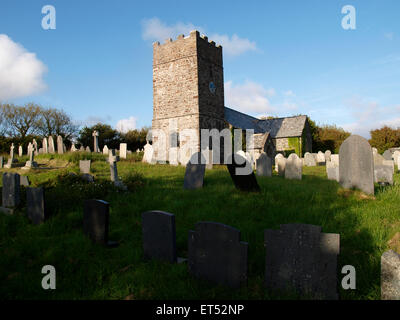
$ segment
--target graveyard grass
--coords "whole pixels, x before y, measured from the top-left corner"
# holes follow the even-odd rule
[[[226,166],[214,166],[214,170],[206,170],[203,190],[183,190],[185,168],[165,165],[152,165],[140,163],[140,158],[135,154],[118,163],[119,175],[129,188],[129,192],[118,192],[109,181],[110,172],[104,156],[97,154],[76,153],[61,155],[41,155],[35,158],[41,169],[35,169],[25,172],[17,168],[8,170],[0,168],[0,172],[11,171],[30,176],[31,186],[46,186],[46,204],[52,215],[43,225],[33,226],[25,216],[24,187],[21,196],[23,202],[14,216],[0,215],[0,299],[304,299],[293,292],[289,294],[266,292],[264,288],[265,250],[263,244],[264,228],[278,229],[280,224],[291,223],[302,223],[320,225],[324,233],[340,233],[341,243],[338,264],[338,286],[341,299],[380,299],[380,255],[390,248],[400,247],[400,224],[399,219],[400,173],[394,176],[395,186],[383,187],[376,186],[375,197],[366,196],[359,192],[341,189],[336,182],[327,180],[324,167],[304,167],[302,181],[287,180],[275,175],[271,178],[257,177],[262,193],[246,193],[235,190]],[[193,229],[197,221],[215,221],[235,227],[241,231],[241,240],[249,243],[248,287],[234,290],[193,278],[187,271],[187,265],[144,260],[142,246],[141,213],[150,210],[161,210],[176,214],[177,249],[179,257],[187,257],[187,245],[188,231]],[[83,234],[83,201],[88,198],[95,198],[110,201],[110,240],[119,241],[119,247],[110,250],[93,243]],[[79,159],[92,159],[92,173],[96,179],[93,185],[82,182],[67,172],[79,172]],[[341,268],[345,265],[353,265],[357,272],[357,290],[343,290],[340,285],[342,277]],[[42,277],[41,270],[44,265],[54,265],[57,273],[56,290],[43,290],[41,286]]]

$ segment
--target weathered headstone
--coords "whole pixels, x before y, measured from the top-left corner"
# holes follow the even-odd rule
[[[290,179],[301,180],[302,178],[302,160],[297,156],[298,155],[294,153],[290,155],[286,161],[285,170],[285,174],[284,172],[285,179]]]
[[[32,224],[38,224],[42,223],[45,219],[45,204],[44,189],[43,187],[40,187],[36,188],[27,188],[26,190],[27,202],[27,215],[29,219],[34,223]]]
[[[340,154],[339,173],[340,176],[339,181],[343,188],[355,188],[359,189],[367,194],[374,194],[374,173],[373,154],[370,145],[366,139],[357,135],[352,135],[344,141],[340,147],[339,156]]]
[[[265,279],[266,288],[273,291],[288,292],[294,291],[303,296],[309,296],[313,299],[338,299],[337,284],[337,257],[339,253],[340,245],[340,235],[323,233],[320,226],[301,224],[285,224],[278,230],[272,230],[268,229],[264,231],[264,242],[266,250]]]
[[[285,170],[287,159],[283,156],[279,157],[276,157],[275,160],[275,165],[277,169],[279,176],[285,176]]]
[[[94,130],[92,135],[94,138],[94,147],[93,149],[95,153],[101,152],[100,151],[98,142],[98,138],[99,134],[98,131]]]
[[[149,259],[155,259],[167,261],[173,263],[177,262],[176,238],[175,221],[175,215],[161,211],[150,211],[142,213],[142,236],[144,256]]]
[[[211,222],[197,222],[194,231],[189,231],[188,244],[188,264],[189,272],[199,278],[214,282],[218,284],[225,285],[236,288],[247,284],[248,243],[240,241],[240,231],[227,225]]]
[[[386,160],[392,160],[392,152],[390,150],[386,150],[383,154],[383,156],[385,159]]]
[[[42,146],[44,155],[45,154],[47,154],[49,152],[48,141],[46,137],[43,139]]]
[[[13,142],[10,148],[10,156],[9,156],[7,164],[3,167],[7,168],[12,168],[14,163],[14,147],[15,149]]]
[[[258,176],[264,176],[271,177],[272,175],[272,158],[271,158],[264,152],[262,152],[258,159],[256,161],[256,172]]]
[[[339,155],[337,154],[332,154],[331,157],[331,161],[335,166],[339,167]]]
[[[393,172],[391,167],[390,166],[382,165],[377,165],[375,166],[374,167],[374,182],[385,184],[393,185]]]
[[[326,150],[324,154],[325,156],[325,162],[331,161],[331,154],[332,154],[330,150]]]
[[[72,152],[76,152],[77,151],[77,147],[76,149],[75,144],[72,144],[71,147],[70,151]]]
[[[394,167],[395,169],[394,160],[383,160],[382,165],[387,166],[391,168],[393,174],[395,172]]]
[[[153,164],[156,162],[154,158],[154,153],[153,146],[151,145],[147,142],[145,146],[144,147],[144,155],[142,159],[142,162]]]
[[[91,150],[89,146],[87,146],[85,150],[86,152],[91,153]]]
[[[109,150],[106,144],[103,148],[103,153],[104,155],[108,155],[109,154]]]
[[[33,146],[32,148],[28,148],[29,150],[29,159],[25,164],[25,166],[21,169],[27,170],[38,167],[38,165],[34,160],[34,156],[35,152]]]
[[[125,159],[126,159],[127,155],[127,144],[125,143],[120,143],[119,154],[120,158]]]
[[[85,174],[90,174],[91,162],[91,160],[81,160],[79,161],[80,173]]]
[[[21,177],[20,175],[20,185],[25,187],[29,187],[30,183],[28,176],[26,176],[22,175]]]
[[[18,149],[19,155],[20,158],[23,154],[23,149],[21,145],[20,144]]]
[[[400,300],[400,256],[396,251],[390,250],[383,253],[381,257],[381,300]]]
[[[373,153],[373,159],[374,165],[383,165],[383,161],[385,161],[385,158],[381,155],[378,153]]]
[[[85,152],[85,149],[83,145],[82,144],[79,150],[81,152]]]
[[[119,162],[119,158],[116,154],[116,153],[115,149],[111,149],[110,151],[109,149],[109,156],[108,160],[110,167],[110,173],[111,181],[116,182],[114,181],[118,181],[118,177],[117,164],[118,160]]]
[[[316,162],[314,157],[311,153],[307,152],[304,155],[304,165],[307,166],[316,166]]]
[[[229,156],[227,162],[228,162],[227,166],[228,170],[236,188],[242,191],[253,192],[259,192],[260,188],[258,184],[250,163],[248,162],[246,158],[237,153]]]
[[[59,135],[57,138],[57,153],[60,154],[64,154],[64,151],[63,140],[62,136]]]
[[[317,161],[318,165],[325,165],[326,160],[325,158],[325,154],[320,151],[317,154]]]
[[[339,166],[334,163],[333,161],[328,161],[330,162],[326,162],[326,171],[328,180],[334,180],[338,182],[339,182]]]
[[[55,145],[54,141],[53,136],[49,136],[48,139],[49,147],[48,145],[49,150],[47,151],[51,154],[54,154],[55,152]]]
[[[188,163],[187,162],[186,169],[184,179],[184,189],[193,189],[202,188],[204,180],[206,158],[205,160],[204,156],[199,152],[195,152],[192,156]]]
[[[105,201],[92,199],[93,200],[85,200],[84,205],[84,214],[83,225],[84,233],[93,241],[97,243],[109,246],[115,246],[117,243],[109,241],[108,237],[109,229],[109,203]]]
[[[20,202],[20,175],[16,173],[3,173],[2,180],[2,206],[6,208],[13,208],[18,206]]]

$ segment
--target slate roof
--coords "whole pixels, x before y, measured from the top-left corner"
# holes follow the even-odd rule
[[[297,137],[301,136],[305,125],[308,118],[304,115],[290,117],[270,119],[261,120],[229,108],[225,107],[225,120],[229,123],[234,127],[244,129],[253,129],[255,134],[269,132],[272,138],[276,138]]]

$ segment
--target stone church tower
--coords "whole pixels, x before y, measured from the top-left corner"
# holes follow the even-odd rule
[[[199,31],[192,31],[189,36],[180,35],[175,41],[168,39],[163,45],[158,42],[153,44],[153,111],[152,130],[160,129],[165,133],[166,149],[166,156],[165,160],[169,160],[168,155],[170,148],[178,147],[182,148],[185,143],[190,143],[191,153],[200,151],[200,129],[216,129],[221,130],[225,128],[224,115],[224,87],[223,70],[222,47],[216,45],[214,41],[209,42],[207,36],[200,36]],[[163,160],[159,149],[161,144],[156,143],[159,138],[153,134],[154,157],[158,160]],[[194,129],[196,133],[196,139],[185,142],[185,129]],[[185,159],[191,156],[187,153]],[[178,137],[178,143],[176,143],[176,137]]]

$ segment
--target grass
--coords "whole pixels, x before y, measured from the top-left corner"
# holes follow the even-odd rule
[[[28,175],[33,186],[46,186],[46,204],[52,215],[43,225],[33,226],[25,216],[24,200],[14,216],[0,215],[0,299],[277,299],[289,297],[268,294],[264,288],[265,249],[263,245],[263,231],[287,223],[304,223],[322,226],[322,232],[341,234],[341,244],[338,265],[338,276],[340,285],[342,265],[353,265],[357,272],[357,290],[339,290],[341,299],[380,299],[380,255],[390,246],[399,245],[396,235],[400,230],[399,212],[400,174],[394,174],[395,186],[376,187],[375,197],[367,197],[360,192],[341,189],[336,182],[327,180],[324,167],[304,167],[302,181],[286,180],[275,175],[271,178],[256,177],[262,190],[259,194],[244,193],[235,189],[225,166],[214,166],[214,170],[207,170],[203,189],[189,191],[182,188],[185,168],[165,165],[149,165],[136,161],[140,158],[135,154],[118,163],[119,174],[129,187],[129,192],[120,192],[109,183],[109,167],[102,155],[41,155],[36,158],[42,169],[25,172],[17,168],[0,172],[13,171]],[[198,221],[213,221],[227,224],[241,230],[241,240],[249,243],[248,272],[248,287],[234,290],[193,278],[187,271],[187,264],[173,265],[155,261],[144,261],[141,238],[141,213],[149,210],[163,210],[176,215],[178,257],[187,257],[187,234]],[[119,241],[120,245],[114,249],[108,249],[92,243],[82,232],[83,200],[89,198],[99,198],[110,202],[110,239]],[[92,171],[96,179],[95,184],[91,185],[69,175],[69,171],[79,173],[78,160],[82,158],[92,158]],[[41,268],[49,264],[55,266],[57,273],[57,290],[43,290]]]

